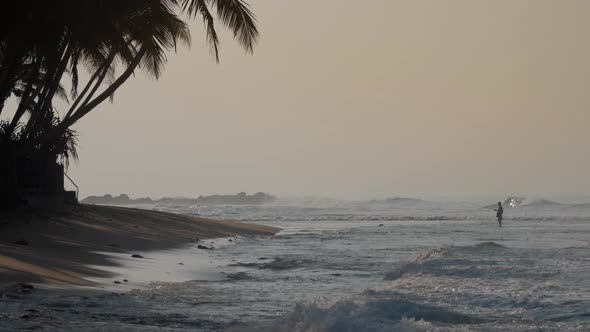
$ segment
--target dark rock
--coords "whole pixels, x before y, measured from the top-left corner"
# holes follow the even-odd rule
[[[125,279],[122,281],[127,283],[128,281],[129,280]]]
[[[330,275],[334,276],[342,276],[342,274],[340,273],[334,273]]]
[[[22,283],[16,283],[5,288],[6,292],[0,293],[0,299],[2,298],[15,299],[21,299],[20,295],[25,294],[31,294],[34,289],[33,285]]]
[[[34,290],[34,286],[29,284],[21,283],[17,283],[12,290],[14,292],[22,294],[30,294]]]
[[[201,196],[197,198],[162,198],[157,200],[153,200],[148,197],[144,198],[132,199],[126,194],[122,194],[118,196],[114,196],[109,194],[102,196],[88,196],[80,202],[87,204],[110,205],[154,204],[155,203],[171,204],[194,205],[204,204],[211,205],[260,205],[277,200],[277,197],[270,194],[260,192],[250,195],[242,192],[235,195],[223,195]]]
[[[379,228],[380,227],[384,226],[384,224],[379,224]]]
[[[226,205],[226,204],[235,205],[261,205],[268,202],[271,202],[277,199],[277,197],[272,195],[260,192],[253,195],[247,195],[244,191],[235,195],[220,195],[204,196],[200,196],[196,199],[196,203],[199,204]]]
[[[115,284],[121,284],[121,282],[119,281],[114,281]]]
[[[141,255],[137,254],[133,254],[132,257],[135,258],[145,258]]]
[[[28,241],[24,240],[25,239],[21,239],[14,242],[14,243],[18,245],[22,245],[26,246],[29,245]]]
[[[207,250],[211,250],[214,248],[207,247],[202,245],[198,245],[197,248],[200,249]]]
[[[122,205],[126,205],[132,203],[132,201],[128,195],[124,194],[118,195],[120,196],[114,197],[109,194],[102,196],[90,196],[81,201],[82,203],[91,204],[99,204]]]
[[[184,263],[177,263],[180,265],[184,265]]]

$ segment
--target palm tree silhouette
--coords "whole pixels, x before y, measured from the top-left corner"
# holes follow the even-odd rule
[[[167,61],[167,53],[175,51],[179,44],[190,45],[190,32],[187,24],[180,16],[203,19],[207,35],[207,39],[216,61],[219,61],[219,39],[215,24],[217,20],[233,32],[234,37],[247,52],[252,52],[259,36],[254,15],[246,2],[239,0],[48,0],[44,1],[14,1],[4,5],[0,17],[0,117],[3,113],[6,100],[12,96],[18,99],[17,107],[8,121],[0,121],[0,153],[4,156],[0,172],[6,183],[12,182],[6,178],[14,175],[16,160],[24,158],[34,160],[40,155],[60,158],[67,164],[70,157],[76,157],[76,134],[71,127],[107,99],[113,98],[115,92],[138,70],[144,71],[155,78],[159,78]],[[52,104],[56,96],[70,102],[68,108],[58,112]],[[81,85],[79,72],[84,67],[90,75],[85,83]],[[66,92],[62,84],[69,77],[70,92]],[[43,156],[43,163],[49,159]]]

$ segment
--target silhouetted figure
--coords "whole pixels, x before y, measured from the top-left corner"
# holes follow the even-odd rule
[[[499,225],[499,227],[502,227],[503,213],[503,208],[501,202],[498,202],[498,208],[493,210],[497,211],[497,213],[496,214]]]

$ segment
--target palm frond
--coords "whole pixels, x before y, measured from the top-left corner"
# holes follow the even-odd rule
[[[220,18],[227,27],[233,31],[234,36],[247,51],[251,53],[258,40],[259,34],[256,22],[256,17],[250,9],[247,3],[241,0],[210,0],[215,6],[218,14]]]
[[[215,28],[215,21],[213,16],[209,10],[206,1],[208,0],[193,0],[191,1],[185,0],[182,5],[183,10],[194,16],[201,14],[205,28],[207,41],[211,48],[211,52],[215,55],[216,62],[219,62],[219,38]]]
[[[71,81],[71,92],[70,92],[73,98],[76,98],[78,94],[79,79],[78,70],[78,66],[79,58],[80,54],[78,50],[73,53],[70,65],[70,73],[72,78]]]
[[[222,23],[232,31],[234,36],[246,51],[251,53],[257,43],[259,36],[259,32],[257,26],[256,18],[246,2],[242,0],[179,0],[181,8],[190,15],[195,16],[200,13],[203,18],[206,27],[207,35],[207,39],[211,46],[218,61],[219,57],[219,39],[215,29],[214,20],[208,7],[214,7]]]

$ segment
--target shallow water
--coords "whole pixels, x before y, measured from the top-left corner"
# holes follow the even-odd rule
[[[201,251],[190,248],[181,252],[145,253],[152,263],[135,267],[135,280],[116,291],[139,287],[126,293],[85,296],[59,296],[43,291],[25,295],[4,295],[0,302],[0,329],[10,331],[21,329],[86,331],[217,330],[258,331],[590,331],[590,205],[531,204],[506,210],[505,228],[496,227],[493,211],[478,208],[469,203],[429,202],[399,199],[368,202],[308,202],[274,206],[208,207],[158,206],[154,208],[173,212],[245,220],[281,227],[285,230],[273,238],[247,237],[238,239],[237,243],[220,240],[214,243],[216,251]],[[173,268],[180,260],[184,265],[169,278],[164,270]],[[120,280],[129,272],[122,268]],[[153,274],[154,266],[163,270]]]

